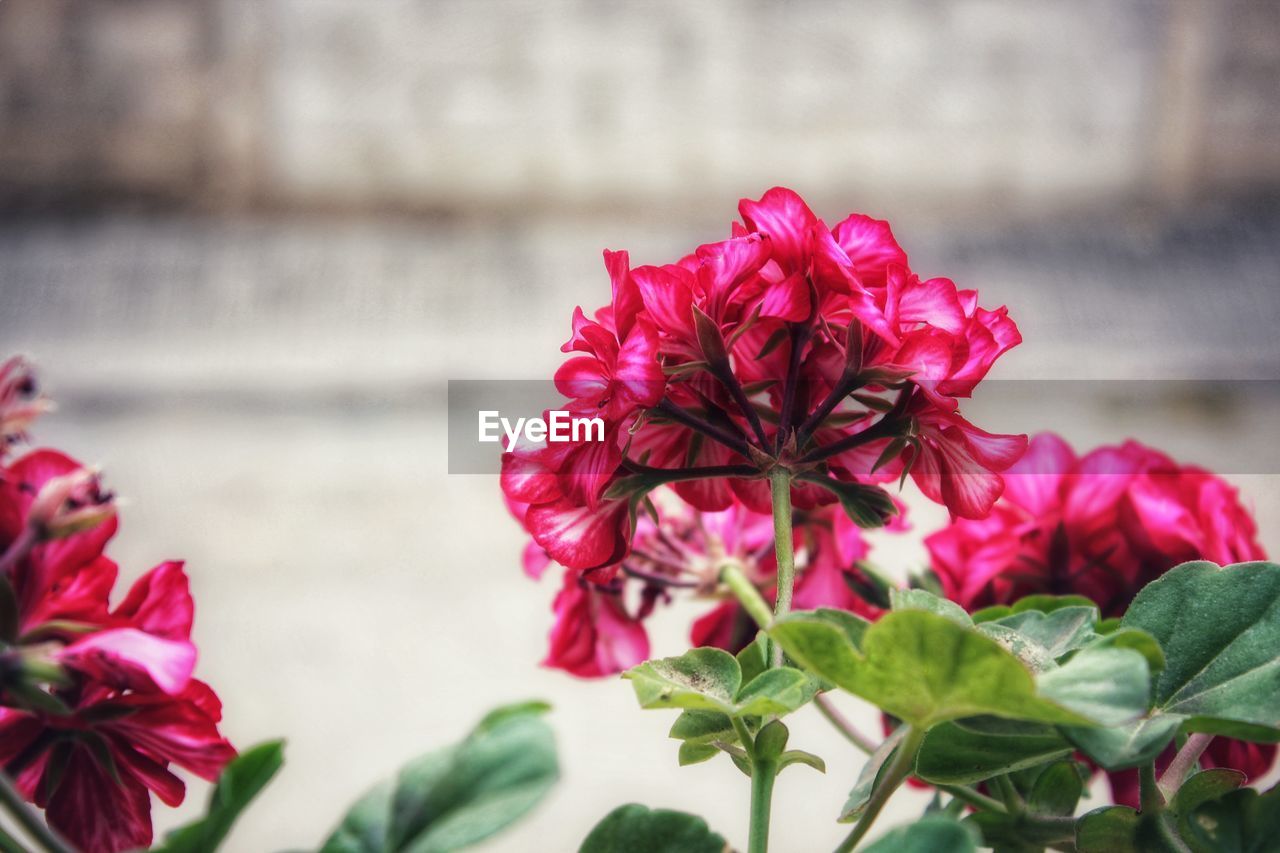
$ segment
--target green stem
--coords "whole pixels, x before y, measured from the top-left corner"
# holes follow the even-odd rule
[[[1007,775],[998,775],[992,780],[1002,799],[1006,810],[1011,814],[1016,815],[1021,814],[1023,810],[1023,802],[1012,782]]]
[[[835,853],[848,853],[854,849],[867,833],[892,794],[909,775],[924,737],[924,731],[909,725],[890,763],[883,771],[860,818],[844,841],[837,847]]]
[[[770,761],[753,761],[752,767],[751,806],[748,853],[767,853],[771,811],[771,797],[778,769],[776,762]]]
[[[819,694],[815,698],[815,704],[822,715],[848,740],[861,751],[869,755],[875,752],[876,745],[854,727],[852,723],[838,711],[827,696]]]
[[[0,828],[0,850],[4,853],[27,853],[22,845],[7,832]]]
[[[815,697],[814,703],[825,718],[852,744],[867,755],[873,754],[877,746],[856,728],[834,705],[827,696],[820,694]],[[1006,811],[1002,803],[967,786],[930,783],[937,789],[977,809],[1002,813]]]
[[[721,579],[760,628],[765,630],[772,621],[773,615],[764,599],[756,588],[735,563],[727,563],[721,567],[720,575]]]
[[[14,786],[7,774],[0,773],[0,803],[31,838],[37,842],[40,848],[48,853],[73,853],[73,849],[60,839],[30,807]]]
[[[1144,814],[1154,815],[1162,811],[1165,806],[1165,801],[1159,789],[1156,779],[1154,763],[1148,763],[1140,768],[1139,772],[1140,794],[1140,811]]]
[[[790,490],[791,472],[781,467],[775,467],[769,474],[771,489],[777,571],[777,582],[775,615],[781,617],[790,610],[795,577],[792,508]],[[782,648],[775,645],[772,656],[774,667],[782,664]]]
[[[937,789],[950,795],[956,799],[980,810],[1005,813],[1005,806],[998,801],[966,786],[958,785],[935,784]]]

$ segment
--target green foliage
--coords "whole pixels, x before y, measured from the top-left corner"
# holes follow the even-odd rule
[[[891,830],[876,842],[865,848],[866,853],[977,853],[979,840],[969,827],[948,817],[932,814],[910,825]]]
[[[541,717],[548,705],[534,702],[502,707],[488,714],[461,743],[432,752],[407,764],[394,779],[376,787],[354,805],[322,848],[322,853],[443,853],[473,845],[512,824],[542,800],[558,778],[559,770],[552,732]]]
[[[1203,561],[1180,565],[1142,589],[1124,616],[1119,630],[1104,639],[1113,644],[1129,642],[1132,649],[1146,640],[1127,632],[1139,630],[1155,639],[1162,651],[1162,664],[1153,683],[1152,707],[1139,721],[1109,729],[1066,729],[1067,735],[1089,756],[1108,769],[1139,766],[1159,754],[1179,730],[1212,732],[1249,740],[1275,742],[1280,736],[1280,566],[1259,562],[1220,567]]]
[[[1122,619],[1122,627],[1144,629],[1160,642],[1167,664],[1156,680],[1153,698],[1159,713],[1185,719],[1185,729],[1252,739],[1280,740],[1280,570],[1275,564],[1260,562],[1238,564],[1221,568],[1207,561],[1181,564],[1141,590]]]
[[[1006,625],[975,625],[955,606],[919,589],[894,595],[895,610],[871,625],[859,624],[851,631],[821,612],[795,613],[775,622],[769,632],[791,658],[822,679],[867,700],[904,721],[926,730],[941,722],[984,714],[1010,718],[1086,726],[1137,716],[1145,705],[1146,665],[1137,652],[1115,648],[1083,660],[1075,669],[1094,671],[1105,653],[1107,665],[1125,664],[1126,676],[1109,691],[1086,690],[1076,684],[1074,671],[1064,675],[1050,674],[1041,688],[1031,669],[1055,668],[1052,657],[1035,642]],[[987,634],[993,629],[1001,636],[998,640]],[[1030,668],[1027,658],[1034,658],[1038,665]]]
[[[627,804],[615,809],[596,825],[580,847],[579,853],[651,853],[656,850],[665,853],[727,853],[730,849],[724,838],[710,830],[703,819],[683,812],[661,809],[651,810],[639,804]]]
[[[164,853],[208,853],[217,849],[225,839],[239,815],[273,778],[283,764],[283,740],[263,743],[248,750],[226,765],[211,793],[205,816],[169,833],[164,842],[158,849]]]
[[[980,732],[952,723],[945,723],[937,726],[927,733],[917,758],[916,775],[927,781],[944,784],[971,784],[1014,771],[1036,766],[1069,756],[1075,748],[1052,727],[1045,725],[1030,725],[1023,731],[1004,735]]]
[[[730,717],[741,717],[785,714],[800,707],[812,698],[816,689],[811,679],[798,669],[784,667],[764,670],[744,685],[742,666],[734,656],[715,648],[696,648],[680,656],[649,661],[626,671],[622,677],[631,681],[638,701],[643,708],[672,708],[717,712]]]

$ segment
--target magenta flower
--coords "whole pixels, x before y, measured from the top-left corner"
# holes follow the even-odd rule
[[[555,375],[570,411],[591,413],[607,422],[606,440],[510,449],[503,461],[503,487],[509,499],[525,506],[522,520],[538,544],[560,564],[608,578],[628,553],[638,507],[653,488],[667,483],[694,508],[712,513],[739,504],[758,512],[769,510],[768,472],[783,467],[793,476],[793,500],[801,510],[843,503],[866,525],[882,524],[894,507],[876,486],[909,472],[926,495],[966,518],[983,517],[1003,490],[1001,475],[1025,450],[1025,437],[992,435],[967,422],[957,410],[1000,356],[1021,340],[1005,309],[983,310],[974,291],[961,291],[947,278],[922,279],[914,274],[887,224],[856,213],[829,230],[794,192],[779,188],[740,206],[743,220],[727,240],[703,245],[674,264],[632,267],[626,253],[605,252],[613,299],[591,319],[576,309],[565,351],[573,355]]]
[[[149,846],[152,838],[150,791],[171,806],[182,802],[185,785],[168,767],[175,764],[212,781],[236,752],[217,730],[222,709],[214,692],[191,677],[197,652],[190,639],[194,606],[181,563],[164,562],[137,580],[117,607],[109,601],[119,570],[102,551],[118,527],[111,496],[100,488],[97,477],[74,460],[54,451],[39,449],[0,469],[0,595],[10,598],[12,618],[0,627],[8,656],[14,661],[35,660],[56,674],[39,695],[7,688],[0,700],[0,762],[26,797],[45,809],[49,825],[86,853],[106,853]]]
[[[1064,440],[1050,432],[1036,435],[1026,456],[1005,473],[1006,491],[987,519],[961,519],[925,540],[945,594],[970,609],[1014,601],[1023,596],[1040,592],[1084,594],[1098,603],[1106,615],[1121,614],[1139,588],[1184,561],[1203,559],[1225,564],[1265,558],[1251,514],[1241,505],[1236,488],[1201,468],[1179,465],[1163,453],[1134,442],[1099,448],[1080,458]]]

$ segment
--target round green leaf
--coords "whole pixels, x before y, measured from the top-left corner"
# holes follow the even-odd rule
[[[726,853],[730,848],[721,836],[711,831],[703,819],[683,812],[661,809],[651,810],[639,804],[629,804],[617,808],[596,825],[580,847],[579,853],[680,853]]]

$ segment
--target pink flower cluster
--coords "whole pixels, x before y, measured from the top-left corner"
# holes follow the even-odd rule
[[[0,365],[0,575],[0,763],[24,796],[46,810],[48,824],[85,853],[143,848],[152,841],[150,792],[170,806],[182,803],[186,786],[169,768],[175,764],[211,781],[236,752],[217,730],[222,708],[212,689],[192,677],[197,652],[190,638],[194,608],[182,563],[164,562],[139,578],[114,608],[110,603],[119,568],[103,551],[118,527],[112,495],[102,490],[96,473],[56,450],[36,450],[10,461],[5,454],[44,407],[28,365],[18,358]]]
[[[1242,506],[1236,489],[1206,470],[1177,464],[1165,454],[1134,441],[1098,448],[1081,457],[1059,436],[1047,432],[1034,437],[1024,458],[1006,472],[1006,491],[985,519],[960,519],[925,540],[945,595],[971,609],[1008,602],[1034,593],[1081,594],[1098,603],[1105,615],[1120,615],[1139,589],[1177,564],[1203,558],[1223,565],[1265,558],[1251,513]]]
[[[632,548],[643,532],[636,518],[648,511],[659,533],[681,515],[652,507],[651,493],[664,488],[698,514],[728,513],[750,528],[770,512],[769,472],[782,466],[795,478],[791,493],[798,515],[813,519],[812,540],[830,536],[834,542],[814,553],[847,554],[856,549],[849,534],[827,534],[848,511],[867,527],[885,523],[896,508],[879,484],[909,475],[925,495],[965,518],[983,518],[1003,490],[1001,473],[1025,451],[1026,436],[989,434],[965,420],[958,408],[1001,355],[1021,340],[1005,309],[982,309],[975,291],[958,289],[950,279],[918,277],[886,223],[857,213],[828,228],[793,191],[776,187],[757,201],[743,200],[729,239],[704,245],[673,264],[632,267],[626,252],[605,252],[613,299],[590,317],[577,308],[556,383],[570,411],[604,418],[607,440],[511,447],[503,457],[502,486],[510,504],[540,550],[570,571],[556,613],[621,638],[611,646],[636,651],[643,648],[634,625],[650,605],[625,610],[616,600],[615,577],[645,558]],[[707,623],[702,639],[726,636],[727,628]],[[843,598],[849,587],[842,582],[826,584]],[[769,568],[756,571],[762,587],[769,585]],[[703,579],[698,589],[711,594],[715,581]],[[799,594],[820,581],[802,579]],[[857,571],[844,559],[840,572]]]
[[[1104,615],[1121,615],[1141,587],[1185,561],[1206,559],[1223,565],[1266,558],[1251,514],[1242,506],[1236,489],[1202,468],[1180,465],[1163,453],[1133,441],[1098,448],[1081,457],[1059,436],[1045,432],[1032,438],[1027,454],[1005,473],[1006,491],[986,519],[959,519],[926,539],[935,572],[946,595],[970,609],[1012,602],[1031,593],[1081,594],[1098,603]],[[1209,766],[1235,768],[1252,778],[1264,774],[1274,763],[1276,747],[1218,737],[1202,759]],[[1136,770],[1110,774],[1114,801],[1136,807],[1139,799]],[[1160,767],[1172,758],[1172,748],[1161,760]]]

